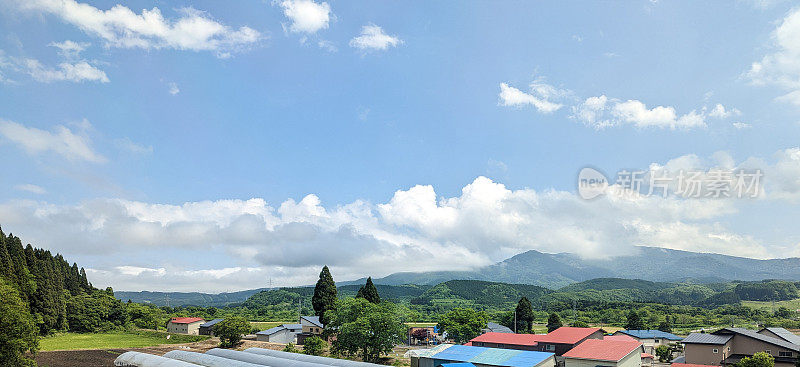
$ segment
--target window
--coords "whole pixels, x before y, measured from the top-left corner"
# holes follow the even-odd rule
[[[717,353],[719,353],[719,350],[716,348],[715,348],[711,351],[716,354]]]
[[[547,344],[545,349],[547,350],[545,351],[554,351],[555,349],[555,345],[551,344]]]
[[[792,357],[793,355],[794,354],[790,351],[779,351],[779,357]]]
[[[654,343],[659,343],[659,339],[654,339]]]
[[[770,354],[771,354],[771,350],[765,350],[765,353]]]

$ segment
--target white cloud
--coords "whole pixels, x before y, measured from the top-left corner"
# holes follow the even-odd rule
[[[45,189],[40,186],[32,184],[21,184],[15,186],[16,191],[17,190],[24,191],[36,194],[46,194],[47,192]]]
[[[796,8],[788,13],[781,23],[772,33],[772,37],[775,50],[752,64],[750,69],[746,74],[755,85],[775,85],[788,92],[778,100],[800,105],[800,8]]]
[[[82,61],[75,63],[67,63],[69,62],[60,63],[57,69],[47,67],[41,64],[38,60],[32,59],[25,59],[22,63],[29,75],[38,81],[47,83],[57,81],[68,81],[73,82],[94,81],[108,84],[109,80],[105,72],[91,65],[87,61]]]
[[[30,154],[40,154],[48,152],[52,152],[74,161],[80,160],[95,163],[105,163],[107,159],[92,149],[91,144],[91,139],[83,133],[75,133],[66,127],[59,125],[51,132],[32,127],[27,127],[23,125],[12,121],[0,119],[0,135],[6,139],[17,144]]]
[[[503,106],[522,107],[530,105],[535,107],[539,112],[546,113],[551,113],[564,106],[558,103],[552,102],[547,98],[558,97],[562,92],[551,86],[539,81],[531,83],[531,92],[527,93],[520,90],[505,83],[500,83],[499,103]]]
[[[733,122],[732,125],[735,128],[740,130],[742,129],[746,129],[752,127],[751,125],[743,122]]]
[[[217,51],[236,50],[255,43],[261,38],[261,34],[254,29],[244,26],[234,29],[211,18],[207,13],[189,8],[181,9],[179,18],[168,19],[163,16],[160,9],[155,7],[150,10],[145,9],[139,14],[120,4],[115,5],[107,10],[101,10],[87,3],[80,3],[74,0],[32,0],[19,3],[20,7],[27,10],[47,12],[57,16],[62,20],[79,28],[86,33],[103,39],[108,47],[135,48],[149,49],[154,48],[167,48],[198,51]]]
[[[724,119],[733,116],[740,116],[741,112],[735,108],[727,108],[721,104],[717,103],[708,114],[708,116],[716,118]]]
[[[323,49],[329,52],[338,52],[338,48],[333,42],[325,40],[321,40],[319,41],[318,42],[318,46]]]
[[[168,85],[169,88],[168,93],[172,95],[176,95],[181,92],[180,91],[180,90],[175,82],[170,82]]]
[[[331,18],[331,8],[327,2],[317,3],[310,0],[285,0],[280,3],[285,16],[292,21],[288,28],[292,33],[298,33],[313,34],[322,29],[328,29]]]
[[[71,60],[77,59],[80,55],[90,44],[85,42],[76,42],[69,40],[61,42],[51,42],[48,46],[55,47],[59,49],[59,53],[66,59]]]
[[[659,128],[682,129],[702,128],[707,127],[706,118],[710,115],[705,112],[705,108],[698,112],[694,110],[679,116],[673,106],[658,106],[649,108],[642,102],[638,100],[629,100],[623,101],[602,96],[590,97],[572,108],[572,118],[597,129],[626,125],[631,125],[641,128],[655,127]],[[720,105],[716,105],[723,108],[723,112],[729,113]]]
[[[386,34],[381,27],[373,24],[369,24],[362,27],[361,34],[350,40],[349,45],[352,47],[362,50],[385,50],[403,43],[403,41],[396,37]]]

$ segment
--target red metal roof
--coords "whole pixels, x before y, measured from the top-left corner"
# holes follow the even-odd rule
[[[541,343],[574,344],[579,342],[583,339],[602,329],[599,328],[564,327],[561,327],[547,334],[541,335],[535,335],[535,341]]]
[[[566,358],[572,358],[596,360],[609,361],[617,362],[626,356],[638,349],[642,344],[637,341],[632,342],[628,341],[607,340],[595,339],[589,339],[574,347],[562,356]]]
[[[676,363],[672,363],[671,366],[676,367],[718,367],[716,366],[706,365],[698,364],[694,364]]]
[[[652,355],[648,353],[641,353],[641,358],[645,359],[646,358],[654,359],[655,357]]]
[[[176,324],[189,324],[201,321],[206,321],[202,318],[194,317],[178,317],[170,319],[170,322]]]
[[[619,335],[614,335],[604,336],[603,340],[630,341],[637,341],[636,339],[626,334],[617,334]]]
[[[471,342],[480,342],[500,344],[533,346],[537,344],[536,338],[542,335],[528,334],[500,333],[498,332],[489,332],[472,339]]]

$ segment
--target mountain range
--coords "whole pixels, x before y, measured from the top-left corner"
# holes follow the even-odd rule
[[[763,260],[709,253],[702,253],[651,247],[635,247],[629,255],[600,259],[584,259],[577,254],[567,253],[550,254],[532,250],[514,256],[498,263],[470,271],[400,272],[380,278],[372,278],[376,285],[398,285],[411,284],[431,286],[452,280],[477,280],[506,283],[534,285],[555,289],[597,278],[613,278],[636,279],[657,282],[676,282],[706,284],[733,281],[754,281],[767,279],[800,280],[800,258],[773,259]],[[119,299],[161,305],[169,304],[173,306],[190,305],[221,306],[245,301],[251,296],[267,288],[262,288],[229,293],[211,294],[195,292],[129,292],[119,291],[115,293]],[[339,286],[364,284],[365,279],[337,282]]]

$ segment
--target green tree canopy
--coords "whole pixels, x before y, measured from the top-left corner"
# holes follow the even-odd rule
[[[736,365],[736,367],[774,367],[775,364],[773,356],[765,352],[759,352],[750,357],[746,357],[741,359]]]
[[[661,331],[671,333],[672,331],[672,326],[671,319],[669,315],[666,315],[665,320],[658,325],[657,329]]]
[[[527,297],[522,297],[518,302],[515,310],[516,320],[516,326],[515,331],[520,332],[530,332],[534,321],[534,315],[531,302]]]
[[[551,313],[548,318],[547,326],[548,332],[551,332],[563,326],[563,324],[561,320],[559,315],[556,313]]]
[[[368,277],[365,285],[359,289],[357,293],[356,298],[363,298],[367,300],[372,303],[376,304],[381,302],[380,297],[377,290],[372,281],[371,277]]]
[[[321,271],[315,287],[312,299],[312,306],[316,315],[320,317],[321,322],[326,325],[329,321],[325,315],[326,311],[334,309],[337,299],[337,289],[334,281],[327,266],[324,266]]]
[[[630,310],[627,316],[627,319],[625,327],[628,330],[642,330],[646,328],[640,314],[635,310]]]
[[[220,338],[220,346],[224,348],[229,348],[234,347],[240,343],[242,335],[248,333],[250,330],[250,324],[244,317],[229,317],[213,326],[213,331],[214,335]]]
[[[303,353],[305,354],[318,356],[322,355],[327,345],[327,343],[318,336],[314,335],[309,337],[304,340],[303,349]]]
[[[659,360],[659,362],[670,362],[672,359],[672,350],[669,346],[665,345],[660,345],[655,349],[655,353]]]
[[[482,329],[487,328],[488,318],[488,314],[484,311],[476,311],[470,308],[456,308],[441,316],[438,325],[440,332],[446,332],[448,337],[453,339],[456,343],[460,344],[470,340],[481,334]]]
[[[325,330],[336,336],[331,348],[334,352],[349,355],[360,355],[365,362],[376,362],[380,360],[381,355],[390,352],[396,344],[404,341],[406,329],[402,321],[398,316],[395,304],[387,302],[376,304],[370,302],[363,298],[347,298],[337,302],[336,308],[331,312],[330,321]]]
[[[0,279],[0,359],[4,366],[18,367],[27,366],[36,366],[35,362],[25,357],[24,352],[36,352],[38,348],[38,330],[28,310],[27,306],[20,297],[18,292],[11,286]]]

